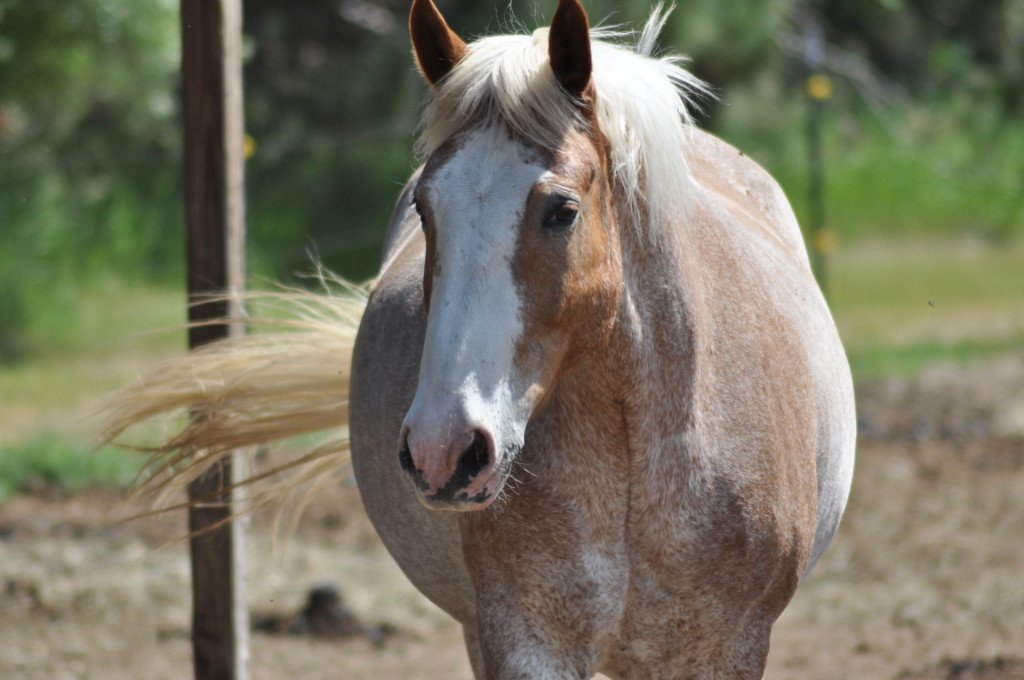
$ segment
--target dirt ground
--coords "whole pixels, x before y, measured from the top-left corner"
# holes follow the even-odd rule
[[[775,626],[767,679],[801,679],[1000,680],[1024,678],[1024,359],[1023,355],[972,368],[935,367],[913,382],[892,380],[858,386],[861,436],[853,495],[839,535]],[[0,679],[176,679],[190,677],[188,570],[181,517],[168,516],[122,525],[110,525],[122,508],[116,494],[96,491],[69,496],[43,492],[0,505]],[[251,645],[253,679],[423,678],[470,679],[458,626],[414,591],[387,556],[362,513],[352,486],[324,493],[305,516],[295,537],[285,546],[273,546],[260,520],[251,533],[248,602],[256,616],[280,628],[300,609],[310,588],[332,583],[370,634],[341,639],[255,632]]]

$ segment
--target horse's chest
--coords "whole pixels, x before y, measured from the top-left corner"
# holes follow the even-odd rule
[[[731,635],[736,623],[735,613],[722,601],[721,592],[709,593],[701,586],[708,582],[702,571],[708,564],[683,537],[687,532],[666,532],[656,550],[647,542],[634,541],[624,532],[613,541],[594,540],[580,547],[575,559],[567,561],[559,578],[551,579],[557,592],[551,600],[572,613],[573,620],[583,625],[576,631],[578,645],[592,650],[595,664],[610,669],[622,669],[615,674],[624,678],[656,677],[659,669],[676,664],[683,649],[700,657],[709,652],[701,647],[712,645]]]

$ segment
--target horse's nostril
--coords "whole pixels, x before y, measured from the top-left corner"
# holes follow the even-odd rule
[[[429,486],[423,477],[421,471],[416,468],[408,441],[407,433],[403,435],[399,449],[398,456],[401,469],[409,475],[417,487],[425,491]]]
[[[454,477],[467,483],[490,463],[490,454],[487,440],[481,432],[475,430],[473,441],[460,457],[458,461]]]
[[[404,435],[398,453],[400,466],[406,473],[413,474],[416,468],[412,458],[411,451],[408,442],[408,437]]]

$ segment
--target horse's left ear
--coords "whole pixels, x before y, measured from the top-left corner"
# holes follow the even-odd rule
[[[592,70],[589,29],[587,14],[579,0],[560,0],[549,29],[549,59],[553,73],[563,88],[575,97],[581,97],[590,83]]]
[[[409,18],[409,27],[415,58],[422,73],[431,86],[436,85],[466,55],[467,44],[449,27],[432,0],[413,0]]]

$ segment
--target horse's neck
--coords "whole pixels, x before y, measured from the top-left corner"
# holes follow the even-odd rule
[[[696,250],[685,248],[681,231],[660,235],[659,247],[650,247],[639,234],[626,234],[624,248],[625,292],[618,327],[608,351],[613,364],[619,367],[626,421],[634,454],[645,458],[645,466],[654,476],[671,474],[676,479],[684,478],[692,484],[700,480],[703,464],[700,437],[701,396],[707,382],[705,374],[711,339],[705,327],[704,288],[697,274]]]
[[[627,485],[638,481],[650,489],[667,479],[693,488],[702,481],[700,422],[701,371],[706,369],[709,349],[702,306],[703,287],[690,273],[698,269],[678,243],[667,237],[656,250],[645,244],[624,244],[624,292],[615,329],[605,350],[589,356],[563,376],[535,431],[546,439],[537,460],[528,460],[527,469],[536,472],[555,467],[576,477],[589,468],[594,474],[616,476]],[[642,470],[647,479],[628,482],[630,468]],[[615,485],[607,480],[598,486],[604,489]],[[560,452],[553,457],[549,448]]]

